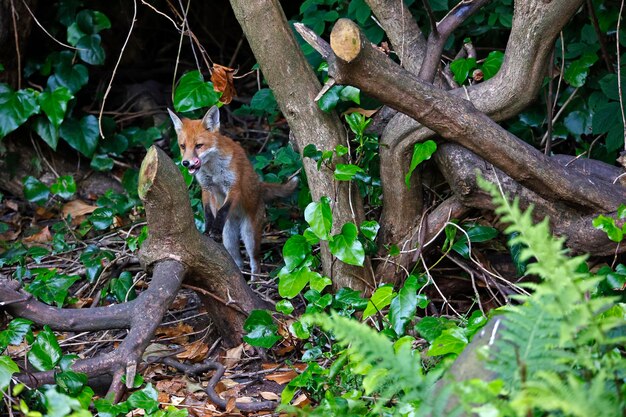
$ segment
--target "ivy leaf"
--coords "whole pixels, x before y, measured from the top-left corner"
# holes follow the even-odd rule
[[[19,369],[16,363],[8,356],[1,355],[0,358],[0,392],[4,392],[4,390],[10,385],[12,374],[19,372]]]
[[[363,246],[357,237],[358,233],[357,227],[353,223],[349,222],[343,225],[341,234],[336,234],[329,243],[329,247],[332,254],[345,263],[358,266],[362,266],[365,258],[365,252]]]
[[[335,85],[328,90],[318,101],[317,103],[320,109],[326,112],[329,112],[335,108],[337,104],[340,100],[340,93],[343,87]]]
[[[320,274],[311,270],[307,265],[288,273],[283,273],[282,269],[279,275],[278,291],[282,298],[292,298],[299,294],[310,281],[313,278],[317,278]]]
[[[60,177],[51,185],[50,190],[52,193],[66,200],[70,199],[74,194],[76,192],[77,188],[74,178],[70,175]]]
[[[594,227],[603,231],[607,234],[608,238],[613,241],[618,243],[622,241],[624,236],[622,230],[616,226],[615,221],[613,218],[604,215],[600,215],[594,219],[593,219],[592,223]]]
[[[607,102],[606,104],[599,106],[593,114],[592,125],[593,134],[600,134],[609,132],[613,126],[619,125],[621,128],[621,112],[618,102]]]
[[[243,338],[245,342],[253,346],[266,348],[269,349],[282,337],[277,334],[278,327],[274,322],[271,315],[265,310],[253,310],[250,315],[246,320],[243,327],[247,334]]]
[[[98,171],[109,171],[113,168],[114,164],[114,160],[105,154],[100,154],[94,156],[90,163],[90,167]]]
[[[62,307],[69,293],[68,290],[80,277],[76,275],[57,274],[55,269],[40,272],[34,280],[30,284],[26,286],[26,290],[40,300],[50,305],[56,304],[58,307]]]
[[[294,311],[294,307],[292,303],[288,300],[282,300],[278,302],[277,302],[275,307],[277,312],[279,312],[283,314],[290,314]]]
[[[59,127],[64,119],[67,108],[67,103],[74,97],[66,87],[60,86],[52,91],[44,91],[39,95],[38,100],[41,107],[50,122],[55,128]]]
[[[65,371],[55,374],[54,378],[57,385],[65,392],[73,397],[77,396],[87,384],[88,380],[86,374],[72,371],[70,370],[65,370]]]
[[[61,86],[65,87],[73,94],[80,90],[88,81],[89,77],[87,68],[81,64],[73,65],[74,54],[68,51],[64,51],[59,53],[57,61],[54,65],[54,74],[48,78],[48,82],[47,84],[51,91]]]
[[[98,123],[96,117],[92,115],[89,115],[84,117],[79,121],[75,119],[66,119],[60,127],[59,134],[72,147],[88,158],[92,157],[97,147],[99,135]]]
[[[306,220],[309,225],[312,232],[321,240],[329,240],[332,224],[332,214],[328,197],[322,196],[319,202],[313,202],[307,205],[304,215]]]
[[[58,129],[53,126],[46,117],[41,116],[37,116],[34,121],[33,126],[35,131],[52,149],[56,151],[57,146],[59,137]]]
[[[476,69],[476,58],[460,58],[450,63],[450,69],[454,75],[454,79],[458,84],[462,84],[466,81],[471,70]]]
[[[81,10],[76,16],[76,23],[81,31],[86,34],[94,34],[99,32],[104,29],[109,29],[111,25],[110,21],[107,16],[102,13],[98,11],[90,10]]]
[[[340,99],[343,101],[351,101],[357,104],[360,104],[360,91],[358,88],[351,86],[345,86],[343,88],[339,94]]]
[[[54,334],[48,325],[45,325],[42,331],[39,332],[30,350],[27,354],[27,358],[34,368],[40,371],[47,371],[52,370],[61,359],[62,355],[61,349]]]
[[[576,87],[580,87],[584,85],[589,72],[590,67],[598,60],[598,56],[594,53],[585,53],[582,57],[577,60],[573,61],[566,69],[564,73],[564,78],[571,86]]]
[[[3,114],[0,118],[0,139],[4,137],[9,133],[16,129],[26,121],[30,116],[39,112],[39,105],[37,101],[37,92],[31,89],[23,89],[16,92],[11,89],[7,84],[0,84],[0,114]]]
[[[392,299],[395,295],[392,285],[387,284],[379,287],[372,295],[363,313],[363,320],[375,314],[380,311],[386,307],[390,304]]]
[[[444,326],[442,322],[439,318],[428,316],[423,317],[415,327],[416,331],[426,340],[430,342],[434,341],[442,332],[444,330]]]
[[[136,298],[136,293],[133,287],[133,282],[132,275],[129,271],[125,271],[120,274],[119,278],[115,278],[111,280],[110,288],[119,303],[127,302]]]
[[[80,58],[85,62],[92,65],[100,65],[104,64],[105,58],[105,52],[101,45],[101,37],[97,34],[92,34],[90,35],[86,35],[81,38],[76,45],[78,52]]]
[[[250,107],[255,110],[262,112],[269,112],[277,107],[277,103],[272,90],[268,88],[262,88],[256,92],[252,98],[250,103]]]
[[[21,318],[16,318],[11,321],[8,325],[6,329],[0,332],[0,351],[4,351],[8,345],[19,345],[27,334],[31,332],[31,327],[33,322],[27,319]]]
[[[410,179],[413,172],[419,164],[426,160],[430,159],[436,150],[437,146],[435,142],[431,140],[428,140],[422,143],[415,143],[409,170],[405,177],[405,183],[408,189],[410,186]]]
[[[329,278],[325,276],[323,276],[318,273],[315,273],[317,274],[311,276],[309,282],[309,284],[310,288],[319,292],[323,291],[324,288],[332,284],[332,280]]]
[[[217,104],[219,100],[219,95],[214,91],[212,82],[205,82],[200,72],[196,70],[187,73],[182,76],[177,85],[175,90],[173,103],[176,110],[180,112],[185,112],[198,109],[204,107],[209,107]]]
[[[484,80],[487,80],[495,76],[500,69],[504,58],[504,53],[500,51],[491,51],[488,56],[483,63],[481,68],[484,76]]]
[[[158,392],[154,388],[151,383],[148,383],[145,388],[130,395],[127,401],[129,405],[133,408],[139,408],[145,410],[149,414],[155,413],[159,407],[158,396]]]
[[[390,302],[389,319],[393,329],[399,337],[404,334],[406,325],[414,318],[418,302],[417,297],[417,292],[419,288],[416,275],[410,275],[396,297]]]
[[[337,164],[334,173],[334,179],[341,181],[350,181],[356,174],[365,172],[361,168],[355,165],[351,164]]]
[[[288,239],[283,247],[283,257],[285,262],[285,266],[288,271],[292,271],[302,263],[311,252],[311,245],[303,235],[293,235]]]
[[[29,201],[38,205],[42,205],[43,203],[47,202],[50,194],[50,191],[48,187],[40,181],[34,177],[29,176],[23,179],[23,185],[24,197]]]
[[[360,230],[361,232],[365,237],[371,241],[374,241],[377,235],[377,233],[380,227],[378,223],[374,220],[369,220],[371,221],[365,221],[361,223]]]
[[[449,329],[443,330],[441,334],[433,341],[431,346],[427,353],[430,356],[442,356],[448,354],[459,354],[465,347],[468,344],[468,340],[462,328],[454,327]]]

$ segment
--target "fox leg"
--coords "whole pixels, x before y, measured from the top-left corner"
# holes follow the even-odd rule
[[[243,263],[240,252],[240,226],[238,220],[235,218],[229,218],[225,223],[222,234],[224,246],[239,268],[242,269]]]
[[[214,196],[207,190],[203,189],[201,190],[202,196],[202,201],[205,219],[205,234],[209,234],[213,227],[215,221],[215,217],[216,207],[217,203]]]
[[[241,236],[249,258],[250,262],[251,271],[253,275],[252,279],[255,279],[254,275],[258,275],[260,272],[260,248],[262,232],[262,218],[261,220],[250,217],[245,217],[241,223]]]

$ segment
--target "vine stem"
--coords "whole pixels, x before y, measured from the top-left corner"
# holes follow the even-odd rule
[[[119,55],[115,66],[112,73],[111,79],[110,79],[104,94],[98,118],[98,127],[100,136],[104,139],[104,135],[102,129],[102,118],[104,110],[105,103],[112,86],[113,81],[115,77],[117,70],[131,35],[134,28],[135,23],[137,14],[137,0],[133,0],[134,9],[131,24],[126,38]]]

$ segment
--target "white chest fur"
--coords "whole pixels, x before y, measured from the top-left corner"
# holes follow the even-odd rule
[[[230,167],[231,160],[231,156],[223,156],[217,151],[210,150],[201,156],[202,162],[201,168],[196,172],[195,176],[202,188],[207,190],[214,194],[221,202],[227,196],[236,179],[236,175]]]

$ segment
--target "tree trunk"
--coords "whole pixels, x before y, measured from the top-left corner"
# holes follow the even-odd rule
[[[276,98],[278,103],[292,130],[300,152],[309,144],[315,144],[319,150],[334,150],[337,145],[345,145],[347,141],[346,131],[336,113],[326,113],[319,109],[314,99],[322,87],[310,66],[303,55],[281,8],[277,0],[231,0],[231,5],[265,77]],[[356,187],[347,182],[334,181],[332,169],[323,168],[318,170],[315,161],[305,158],[303,162],[313,199],[317,202],[323,196],[331,197],[333,213],[333,231],[340,231],[345,222],[353,222],[358,226],[364,219],[363,204]],[[334,288],[348,287],[362,291],[376,287],[369,260],[366,258],[365,267],[355,267],[336,260],[330,253],[326,244],[322,244],[322,260],[324,273],[332,278]]]

